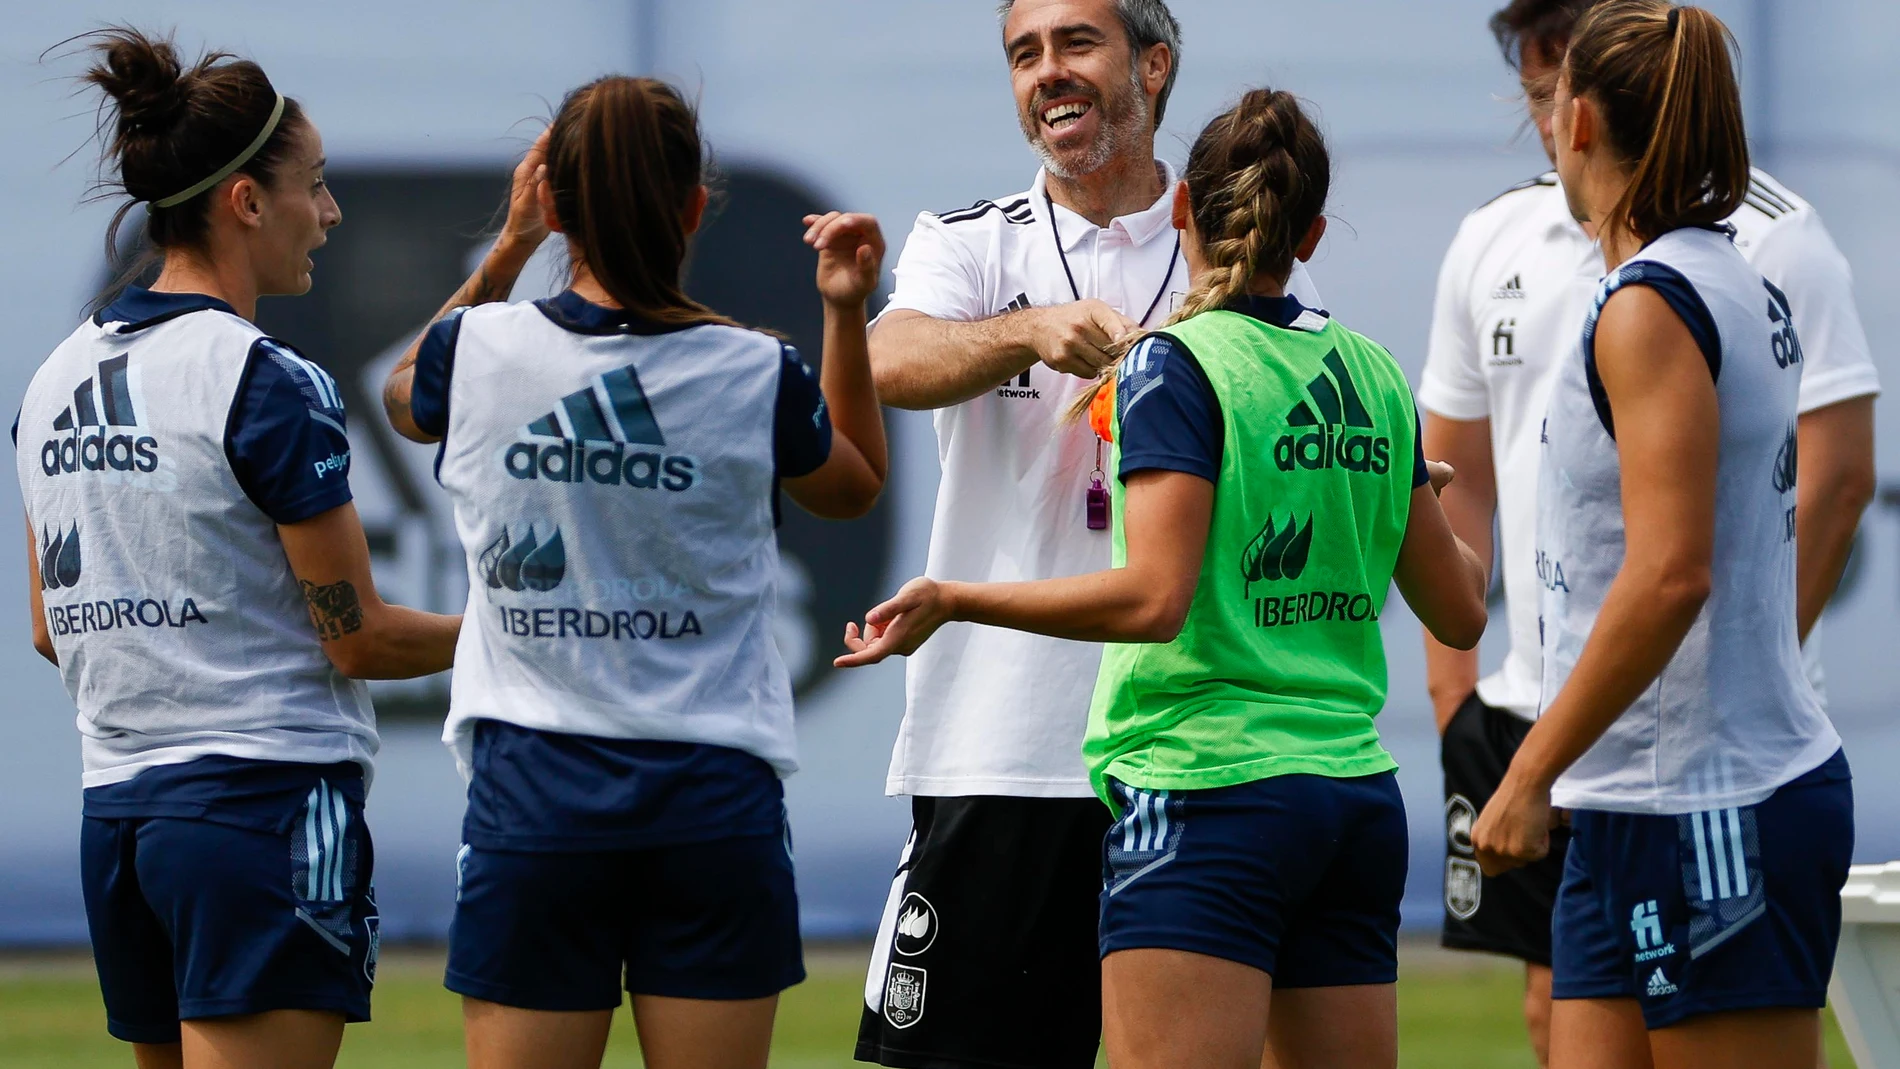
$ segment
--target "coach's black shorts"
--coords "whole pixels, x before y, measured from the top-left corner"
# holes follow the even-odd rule
[[[856,1059],[907,1069],[994,1067],[1001,1069],[1087,1069],[1095,1063],[1101,1030],[1098,906],[1102,887],[1101,846],[1112,817],[1096,798],[914,797],[912,834],[896,871],[869,971]]]
[[[1496,789],[1532,724],[1503,710],[1487,705],[1474,692],[1457,711],[1446,731],[1441,747],[1447,844],[1443,886],[1445,910],[1442,944],[1448,948],[1495,952],[1547,967],[1552,962],[1552,919],[1569,839],[1568,829],[1554,829],[1547,858],[1496,877],[1483,877],[1471,847],[1470,833],[1479,814]]]

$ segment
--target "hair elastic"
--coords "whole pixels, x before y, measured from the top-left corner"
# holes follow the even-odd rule
[[[217,185],[256,155],[269,139],[278,126],[285,108],[285,98],[277,92],[274,105],[267,122],[249,145],[228,163],[207,177],[181,192],[151,202],[153,208],[168,208],[185,202]]]
[[[1682,8],[1679,6],[1672,5],[1667,16],[1667,28],[1669,33],[1673,35],[1678,31]]]

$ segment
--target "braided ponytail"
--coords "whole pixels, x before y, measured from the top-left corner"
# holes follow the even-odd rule
[[[1299,246],[1324,208],[1330,184],[1330,157],[1321,134],[1292,94],[1263,88],[1249,91],[1235,107],[1208,123],[1190,153],[1185,179],[1194,226],[1208,268],[1161,329],[1221,307],[1244,295],[1261,275],[1283,282],[1290,276]],[[1118,361],[1151,332],[1146,331],[1120,339],[1112,349],[1115,361],[1101,371],[1093,386],[1069,406],[1062,419],[1070,424],[1083,418],[1113,375]]]

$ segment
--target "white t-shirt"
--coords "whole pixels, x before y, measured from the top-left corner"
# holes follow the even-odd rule
[[[886,784],[887,793],[933,796],[1091,797],[1092,792],[1080,752],[1100,657],[1100,646],[965,623],[940,629],[907,663],[907,706]],[[1060,413],[1088,382],[1038,364],[992,391],[934,414],[942,473],[926,569],[932,578],[966,581],[1021,581],[1087,573],[1110,567],[1110,532],[1087,529],[1084,497],[1099,454],[1087,425],[1063,427]],[[1052,221],[1042,173],[1028,191],[946,214],[921,213],[895,267],[896,289],[885,310],[909,309],[947,321],[975,322],[1024,307],[1046,307],[1094,297],[1151,327],[1165,321],[1190,286],[1171,221],[1173,171],[1162,163],[1167,189],[1153,206],[1100,227],[1056,204]],[[1310,308],[1321,306],[1303,269],[1296,267],[1288,289]]]
[[[1477,685],[1482,701],[1526,719],[1536,718],[1540,691],[1539,585],[1535,560],[1540,430],[1555,371],[1573,350],[1604,270],[1601,252],[1570,215],[1554,172],[1514,188],[1468,215],[1443,260],[1419,402],[1433,413],[1455,420],[1489,419],[1497,484],[1500,546],[1511,646],[1502,667]],[[1803,413],[1879,391],[1879,381],[1853,300],[1851,270],[1811,206],[1757,169],[1745,206],[1728,221],[1737,229],[1735,244],[1752,266],[1788,296],[1806,357],[1798,406]],[[1819,691],[1818,626],[1805,647],[1810,677]]]

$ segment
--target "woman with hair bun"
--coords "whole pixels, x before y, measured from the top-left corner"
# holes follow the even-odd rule
[[[1396,1064],[1396,937],[1406,870],[1407,828],[1392,762],[1373,727],[1387,690],[1379,617],[1392,582],[1440,642],[1471,648],[1485,627],[1484,566],[1451,534],[1418,442],[1416,413],[1402,371],[1384,348],[1284,293],[1295,262],[1310,259],[1323,235],[1331,161],[1321,134],[1290,94],[1258,89],[1209,124],[1194,145],[1173,211],[1194,286],[1169,325],[1140,339],[1113,372],[1113,405],[1099,425],[1112,438],[1114,569],[1070,578],[970,585],[917,578],[846,631],[846,667],[913,652],[945,622],[960,620],[1109,645],[1102,661],[1084,750],[1099,794],[1120,816],[1105,839],[1100,940],[1106,1051],[1116,1069],[1183,1065],[1252,1069],[1264,1064],[1389,1069]]]
[[[669,1069],[764,1067],[780,991],[804,979],[790,838],[780,780],[796,768],[790,680],[771,636],[778,570],[777,491],[822,518],[861,516],[881,494],[888,465],[882,419],[867,360],[865,302],[877,284],[884,243],[874,218],[834,212],[804,220],[824,308],[822,381],[780,337],[743,327],[687,296],[681,283],[687,250],[708,206],[706,155],[695,111],[670,84],[612,75],[573,90],[515,173],[505,230],[483,263],[397,365],[383,399],[398,432],[439,446],[438,475],[453,502],[472,590],[445,734],[469,782],[446,986],[462,995],[471,1069],[595,1069],[626,990],[646,1064]],[[569,287],[549,300],[503,304],[528,258],[551,231],[563,235],[573,270]]]
[[[1840,896],[1854,845],[1849,765],[1803,669],[1797,633],[1794,505],[1801,346],[1783,293],[1749,266],[1724,221],[1742,205],[1752,179],[1730,33],[1710,11],[1655,0],[1612,0],[1590,10],[1576,27],[1557,83],[1553,123],[1556,163],[1573,217],[1596,226],[1606,270],[1575,351],[1556,375],[1544,424],[1537,545],[1543,633],[1543,709],[1471,833],[1479,863],[1492,875],[1545,855],[1554,805],[1569,812],[1572,834],[1553,923],[1551,1064],[1561,1067],[1813,1067],[1820,1055],[1820,1021],[1841,924]]]
[[[379,936],[363,802],[378,734],[363,678],[413,678],[449,668],[460,620],[387,605],[377,595],[348,483],[350,453],[340,392],[327,371],[252,324],[259,296],[307,292],[316,249],[341,215],[323,180],[323,146],[315,124],[251,62],[214,51],[187,65],[171,41],[118,27],[90,35],[87,83],[104,93],[107,183],[128,198],[112,222],[114,236],[134,205],[145,206],[145,236],[161,266],[151,287],[127,286],[78,327],[33,375],[14,428],[30,545],[29,574],[36,649],[59,667],[78,707],[83,777],[82,875],[91,938],[111,1035],[133,1043],[139,1066],[332,1066],[346,1021],[367,1021]]]

